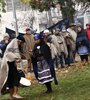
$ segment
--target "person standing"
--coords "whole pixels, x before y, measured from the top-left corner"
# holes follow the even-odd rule
[[[89,42],[89,54],[90,52],[90,24],[86,24],[86,30]]]
[[[86,24],[86,30],[88,37],[89,41],[90,39],[90,24]]]
[[[31,61],[32,51],[34,47],[35,41],[34,40],[34,36],[35,35],[31,34],[31,31],[28,27],[26,30],[26,34],[24,36],[25,42],[23,48],[23,54],[25,58],[28,62],[28,71],[29,73],[32,69],[32,66]]]
[[[59,52],[59,45],[57,41],[57,37],[54,35],[50,34],[50,32],[47,28],[46,31],[45,29],[43,33],[44,35],[44,40],[46,44],[48,39],[49,38],[53,39],[51,40],[54,45]],[[51,58],[48,62],[47,60],[48,64],[50,64],[50,68],[51,73],[54,78],[54,81],[57,86],[58,84],[58,80],[57,82],[56,75],[54,65],[55,64],[52,64],[52,60]],[[50,63],[50,62],[51,62],[51,63]]]
[[[77,51],[80,56],[82,63],[84,63],[84,65],[87,61],[88,62],[89,46],[89,41],[88,40],[86,31],[81,27],[79,25],[78,30],[78,32],[76,40],[76,47]]]
[[[37,74],[37,77],[36,77],[40,84],[45,84],[47,88],[46,94],[47,93],[51,93],[52,91],[51,83],[53,80],[53,78],[51,74],[50,67],[50,65],[46,62],[49,61],[51,58],[51,54],[49,46],[44,42],[43,37],[39,34],[35,34],[34,38],[35,40],[35,45],[33,51],[33,61],[34,59],[33,65],[35,62],[36,68],[37,66],[37,71],[35,73],[35,77]],[[35,70],[36,70],[36,69],[34,66]]]
[[[3,87],[6,82],[7,81],[10,92],[10,99],[15,99],[13,98],[17,99],[21,99],[22,98],[18,93],[19,79],[20,81],[19,74],[17,68],[16,63],[20,62],[21,58],[20,56],[19,47],[22,42],[24,42],[24,38],[20,36],[18,36],[18,37],[12,40],[7,46],[2,60],[0,72],[0,93]]]
[[[69,26],[69,28],[67,30],[70,34],[73,40],[73,43],[74,47],[73,45],[74,50],[72,51],[72,55],[73,59],[72,57],[72,62],[75,62],[76,48],[76,41],[77,33],[75,31],[75,24],[73,23],[72,22]]]
[[[64,38],[61,33],[62,32],[58,32],[61,30],[58,30],[60,29],[56,30],[55,37],[56,35],[59,46],[59,51],[60,55],[59,56],[60,60],[61,68],[65,68],[65,61],[68,55],[67,46]]]
[[[57,70],[59,65],[58,64],[58,53],[57,49],[53,43],[52,42],[52,38],[48,38],[47,40],[47,44],[50,48],[52,57],[53,62],[56,68],[54,69]]]
[[[4,40],[0,41],[0,48],[2,52],[1,57],[3,57],[5,51],[8,44],[9,44],[10,40],[8,33],[4,33],[6,34],[3,34],[3,39]]]
[[[65,25],[64,24],[61,28],[60,34],[63,36],[67,46],[68,55],[66,59],[66,65],[67,63],[69,67],[72,62],[72,57],[73,59],[72,54],[74,49],[75,51],[75,42],[72,37],[71,35],[67,30]]]

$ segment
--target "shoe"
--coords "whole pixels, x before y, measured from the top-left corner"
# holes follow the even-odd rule
[[[58,81],[56,80],[54,81],[55,85],[58,85]]]
[[[62,69],[66,67],[65,66],[61,66]]]
[[[52,90],[48,90],[44,93],[52,93]]]
[[[17,99],[21,99],[24,98],[20,96],[16,94],[17,95],[13,95],[13,98]]]
[[[68,63],[68,67],[73,65],[69,64]]]

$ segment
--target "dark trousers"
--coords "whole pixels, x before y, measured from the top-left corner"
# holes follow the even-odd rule
[[[51,92],[52,91],[51,82],[49,82],[45,83],[45,84],[47,88],[47,92]]]
[[[73,55],[73,51],[71,49],[69,45],[67,47],[68,53],[68,57],[66,59],[66,64],[71,65],[69,64],[73,63],[73,59],[74,59]]]
[[[53,62],[52,59],[48,59],[50,60],[47,60],[47,62],[50,67],[51,74],[54,79],[55,84],[59,84],[57,82],[56,75]]]
[[[38,70],[37,63],[33,63],[33,70],[36,78],[38,81]]]
[[[9,88],[14,88],[14,86],[17,86],[18,88],[20,79],[19,75],[15,62],[15,61],[11,62],[8,62],[9,70],[8,76],[8,80],[7,80]]]
[[[88,61],[88,55],[80,55],[81,61],[85,61],[84,60]]]
[[[65,54],[62,52],[61,51],[60,60],[61,68],[64,68],[65,66]]]
[[[31,57],[33,68],[34,73],[37,80],[38,80],[38,68],[37,63],[37,59],[36,59],[33,57]]]
[[[56,55],[54,59],[53,58],[53,63],[56,67],[57,69],[58,67],[58,57]]]

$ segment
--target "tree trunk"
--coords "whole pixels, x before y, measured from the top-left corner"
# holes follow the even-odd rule
[[[50,27],[53,23],[52,20],[51,10],[48,10],[48,23]]]

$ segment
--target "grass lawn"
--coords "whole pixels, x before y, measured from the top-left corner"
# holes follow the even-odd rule
[[[46,89],[44,85],[38,85],[40,84],[35,85],[33,85],[30,87],[20,88],[19,91],[22,96],[25,97],[23,100],[90,100],[90,66],[86,66],[82,68],[81,67],[80,65],[78,69],[78,67],[73,67],[69,69],[68,68],[69,72],[66,74],[62,74],[61,76],[60,72],[58,72],[57,77],[58,77],[59,85],[57,86],[53,85],[55,84],[53,83],[52,82],[53,92],[52,94],[47,94],[45,93]],[[2,96],[2,100],[9,100],[5,98],[8,98],[9,95],[7,94]]]

